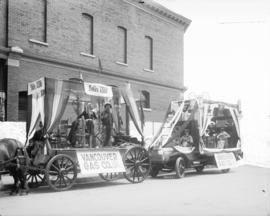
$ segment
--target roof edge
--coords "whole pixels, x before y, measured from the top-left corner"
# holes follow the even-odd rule
[[[131,0],[132,2],[140,5],[166,18],[175,22],[176,23],[181,25],[184,26],[184,30],[186,30],[189,26],[192,21],[189,19],[177,13],[172,11],[159,3],[153,0],[145,0],[140,2],[140,0]]]

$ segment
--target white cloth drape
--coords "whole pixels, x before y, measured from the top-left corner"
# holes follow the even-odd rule
[[[168,140],[171,136],[173,130],[176,124],[180,118],[184,107],[184,102],[182,102],[178,109],[176,111],[174,115],[170,121],[168,122],[166,122],[168,119],[169,118],[165,119],[165,122],[162,127],[160,131],[158,132],[160,133],[159,135],[150,146],[154,146],[158,145],[163,146],[167,143]]]
[[[238,119],[238,118],[237,114],[238,116],[238,111],[235,109],[230,107],[229,109],[235,125],[238,137],[240,138],[240,127]]]
[[[28,141],[33,137],[36,130],[36,127],[39,121],[41,121],[44,126],[44,99],[45,97],[43,93],[42,95],[40,91],[39,93],[35,94],[32,95],[32,107],[31,120],[28,134],[27,141],[26,145],[28,145]]]

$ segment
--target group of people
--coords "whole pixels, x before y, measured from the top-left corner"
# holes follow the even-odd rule
[[[95,120],[97,120],[97,116],[91,104],[88,104],[85,108],[85,110],[79,115],[78,116],[75,121],[73,121],[68,137],[68,140],[73,147],[76,147],[76,142],[78,142],[77,132],[79,125],[79,121],[84,118],[86,126],[85,131],[88,134],[89,138],[89,142],[91,142],[91,146],[93,147],[97,147],[96,141],[95,128]],[[106,146],[111,146],[111,141],[113,125],[113,118],[111,109],[112,107],[110,103],[105,103],[104,108],[105,109],[101,112],[100,117],[103,129],[104,140],[103,141],[103,147]]]
[[[216,148],[221,149],[228,148],[229,146],[229,138],[231,137],[229,133],[227,132],[226,131],[224,127],[221,127],[219,131],[218,132],[214,122],[210,122],[210,123],[203,137],[204,142],[207,148]]]
[[[215,148],[220,149],[229,148],[229,138],[231,137],[229,133],[227,132],[226,131],[224,127],[221,127],[218,132],[214,122],[211,122],[205,133],[203,137],[203,140],[207,148]],[[189,129],[185,129],[183,135],[176,139],[175,144],[175,145],[179,145],[183,147],[192,147],[194,146],[194,142],[193,138],[190,133],[190,131]]]

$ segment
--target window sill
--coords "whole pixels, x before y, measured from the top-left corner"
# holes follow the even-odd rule
[[[143,70],[147,72],[154,73],[154,70],[152,70],[144,68]]]
[[[118,62],[115,63],[123,66],[126,66],[127,68],[128,64],[116,61]]]
[[[48,47],[49,44],[45,42],[43,42],[33,39],[29,39],[29,42],[36,44],[37,44]]]
[[[143,108],[143,110],[147,112],[151,112],[153,110],[150,108]]]
[[[93,58],[97,57],[96,56],[89,53],[80,52],[80,55],[87,57]]]

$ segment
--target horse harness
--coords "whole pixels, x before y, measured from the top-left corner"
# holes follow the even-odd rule
[[[25,148],[22,148],[18,147],[15,152],[15,153],[14,157],[8,160],[4,161],[0,161],[0,166],[8,167],[9,166],[16,166],[17,169],[21,168],[22,166],[26,168],[29,163],[29,158],[28,156]]]

